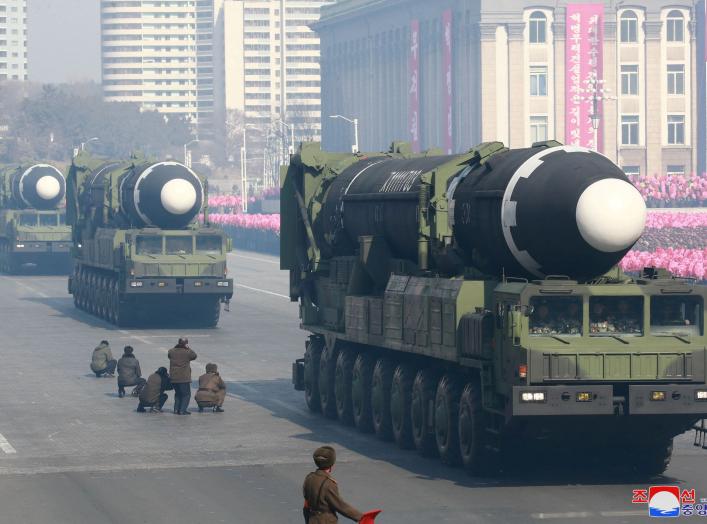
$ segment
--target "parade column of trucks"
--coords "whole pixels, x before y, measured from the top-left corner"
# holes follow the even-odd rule
[[[707,415],[705,286],[652,269],[635,278],[623,274],[616,265],[642,234],[647,213],[642,197],[620,169],[604,156],[586,149],[547,142],[514,151],[494,142],[481,144],[463,155],[443,155],[439,150],[415,154],[407,143],[394,143],[389,153],[353,154],[325,153],[317,143],[306,143],[292,159],[282,182],[281,268],[290,271],[290,298],[299,302],[301,328],[310,333],[303,358],[293,364],[293,380],[310,409],[421,452],[438,454],[445,463],[462,464],[475,473],[495,471],[503,450],[523,448],[539,440],[572,447],[647,474],[664,472],[671,455],[673,438]]]
[[[63,207],[66,190],[65,179],[59,170],[49,164],[35,164],[5,168],[0,170],[0,270],[6,273],[14,274],[27,267],[44,272],[59,273],[68,273],[70,269],[71,230],[66,221]]]
[[[77,307],[121,326],[167,321],[211,327],[218,323],[222,303],[229,301],[233,294],[233,280],[227,277],[227,255],[231,245],[223,230],[208,225],[207,184],[190,169],[176,162],[156,162],[135,158],[125,161],[104,161],[81,153],[73,160],[67,179],[67,219],[72,228],[74,270],[69,280],[69,290]],[[203,224],[198,218],[203,209]]]

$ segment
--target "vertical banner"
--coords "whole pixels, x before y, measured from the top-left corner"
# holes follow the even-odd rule
[[[408,109],[409,117],[409,127],[411,144],[414,152],[420,152],[420,117],[419,112],[420,108],[419,77],[420,70],[419,49],[419,43],[420,29],[419,20],[411,20],[409,66],[409,105]]]
[[[443,61],[444,83],[444,121],[445,125],[444,140],[445,150],[447,154],[452,154],[453,146],[453,121],[452,108],[453,102],[452,91],[453,87],[452,76],[452,12],[450,8],[443,12]]]
[[[591,121],[593,110],[593,95],[597,96],[597,111],[600,116],[602,110],[600,84],[592,83],[591,78],[602,80],[603,48],[604,4],[568,4],[566,8],[566,62],[565,93],[566,114],[565,121],[565,143],[598,150]],[[601,124],[597,133],[599,145],[602,143]]]

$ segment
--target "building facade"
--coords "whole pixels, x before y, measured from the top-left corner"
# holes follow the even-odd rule
[[[214,83],[213,32],[215,13],[214,0],[101,0],[102,80],[105,100],[116,102],[134,102],[146,110],[155,110],[169,116],[184,118],[202,135],[208,134],[213,121],[214,99]]]
[[[457,153],[483,141],[499,140],[514,148],[550,139],[600,150],[630,173],[687,173],[705,169],[696,152],[704,150],[704,122],[698,122],[698,112],[704,104],[704,72],[704,35],[704,2],[674,1],[667,5],[661,0],[591,3],[555,2],[530,4],[521,0],[446,0],[438,3],[419,0],[345,0],[324,9],[321,21],[316,26],[322,41],[322,104],[324,114],[342,114],[359,119],[362,149],[379,150],[395,139],[407,139],[419,150],[437,146]],[[347,151],[351,142],[351,130],[324,119],[324,147]]]
[[[0,0],[0,80],[28,80],[27,46],[27,9],[26,0]]]
[[[320,66],[320,50],[319,37],[308,27],[319,19],[321,6],[329,2],[321,0],[224,0],[217,26],[222,54],[222,94],[217,97],[222,101],[224,110],[242,112],[245,123],[264,129],[280,120],[294,129],[295,140],[319,140],[321,135]]]

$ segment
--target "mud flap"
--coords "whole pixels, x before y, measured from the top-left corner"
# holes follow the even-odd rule
[[[704,418],[692,427],[695,431],[694,446],[699,447],[703,449],[707,449],[707,426]]]
[[[295,390],[300,391],[305,391],[304,368],[304,358],[298,359],[292,364],[292,380]]]

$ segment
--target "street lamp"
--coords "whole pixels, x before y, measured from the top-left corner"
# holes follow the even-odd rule
[[[184,152],[184,163],[186,167],[191,168],[191,157],[189,153],[188,148],[191,144],[198,143],[200,139],[196,138],[188,142],[183,146]]]
[[[246,135],[246,131],[249,127],[253,128],[257,128],[258,126],[254,124],[246,123],[243,128],[243,145],[241,149],[241,184],[242,188],[241,192],[242,200],[242,209],[243,213],[247,213],[248,199],[247,172],[247,156]]]
[[[284,127],[290,130],[290,145],[288,149],[288,151],[290,155],[294,154],[295,147],[294,126],[293,124],[287,124],[286,122],[282,120],[278,120],[277,123],[279,123]]]
[[[339,118],[344,120],[354,125],[354,144],[352,147],[352,151],[354,154],[359,152],[359,143],[358,122],[357,118],[350,119],[341,115],[330,115],[329,118],[335,119]]]
[[[591,102],[592,106],[591,112],[589,116],[594,134],[594,144],[595,150],[599,151],[598,135],[598,131],[602,116],[599,110],[599,101],[616,99],[616,97],[607,95],[609,89],[604,89],[604,80],[598,78],[596,72],[592,72],[587,78],[585,82],[586,87],[581,92],[589,94],[583,100]]]
[[[93,137],[81,143],[81,151],[85,151],[85,148],[87,144],[91,142],[100,140],[100,138],[98,137]]]

